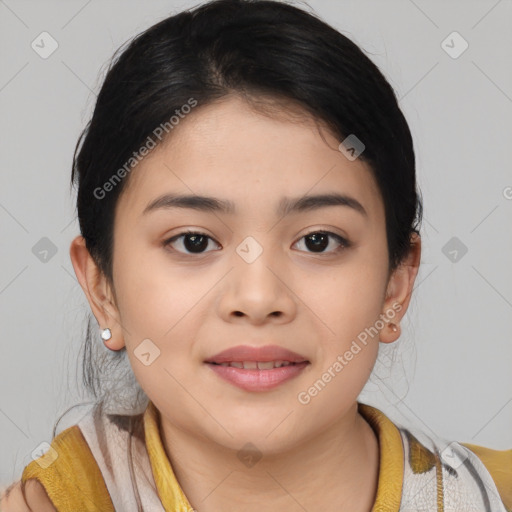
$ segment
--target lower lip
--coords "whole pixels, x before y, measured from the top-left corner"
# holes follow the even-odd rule
[[[243,369],[229,366],[225,366],[208,363],[206,363],[218,376],[236,386],[247,391],[265,391],[274,388],[287,381],[299,375],[304,368],[310,364],[307,362],[294,364],[268,370],[250,369]]]

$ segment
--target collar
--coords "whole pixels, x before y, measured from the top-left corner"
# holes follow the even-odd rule
[[[358,411],[374,430],[379,444],[379,469],[377,493],[375,502],[371,512],[398,512],[400,507],[402,493],[404,474],[404,466],[405,460],[402,439],[400,432],[393,422],[381,411],[374,407],[358,402]]]
[[[377,408],[358,402],[358,411],[373,429],[377,437],[379,445],[379,474],[376,500],[371,512],[399,512],[402,491],[404,468],[404,453],[402,441],[399,430],[387,416]],[[166,512],[174,512],[178,510],[193,510],[177,480],[163,446],[159,428],[160,415],[155,405],[150,400],[143,416],[146,444],[157,491]]]

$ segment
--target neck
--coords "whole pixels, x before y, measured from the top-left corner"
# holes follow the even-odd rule
[[[262,512],[280,510],[303,512],[307,510],[369,512],[375,500],[378,481],[379,459],[379,447],[377,438],[372,428],[358,412],[356,402],[347,414],[314,437],[295,445],[287,451],[270,454],[264,453],[259,460],[247,458],[244,465],[239,459],[240,451],[232,450],[177,428],[168,422],[162,422],[160,427],[163,444],[179,484],[191,504],[198,512],[223,511],[228,512],[233,511]]]

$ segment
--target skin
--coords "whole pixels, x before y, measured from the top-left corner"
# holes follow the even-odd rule
[[[36,479],[30,479],[26,482],[24,498],[21,488],[21,481],[15,482],[8,488],[0,491],[0,510],[3,512],[31,512],[35,510],[39,512],[57,512],[43,487]]]
[[[416,236],[407,260],[389,277],[383,201],[369,168],[360,158],[350,162],[338,148],[340,141],[326,129],[320,133],[312,118],[261,115],[236,96],[214,104],[197,108],[176,126],[166,143],[154,149],[132,172],[115,211],[113,267],[114,287],[98,269],[79,236],[74,239],[69,250],[74,269],[100,327],[109,327],[113,335],[107,346],[114,351],[126,347],[137,380],[160,412],[162,442],[181,486],[190,503],[200,512],[219,511],[332,510],[370,511],[376,496],[379,462],[378,441],[371,427],[357,411],[357,398],[372,372],[380,343],[391,343],[401,335],[386,325],[306,406],[297,400],[298,393],[308,390],[366,328],[374,325],[379,316],[398,304],[402,307],[391,321],[398,326],[407,309],[419,265],[421,244]],[[241,344],[259,345],[276,344],[299,353],[311,362],[299,376],[267,392],[247,392],[220,379],[203,361],[226,348]],[[237,215],[166,208],[142,216],[144,206],[164,192],[207,195],[235,202]],[[364,205],[367,217],[346,206],[331,206],[279,218],[274,209],[281,198],[333,192],[347,193]],[[199,230],[211,238],[202,254],[187,253],[186,236],[165,247],[162,242],[189,229]],[[340,245],[333,237],[321,253],[304,236],[321,228],[347,238],[353,245],[337,252]],[[248,235],[256,239],[264,251],[253,263],[246,263],[235,250]],[[145,367],[133,352],[146,337],[158,347],[161,355]],[[257,447],[262,457],[253,467],[244,466],[236,455],[248,441]]]

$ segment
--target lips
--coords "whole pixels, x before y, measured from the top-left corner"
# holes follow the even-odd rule
[[[255,392],[268,391],[300,375],[311,363],[302,355],[277,345],[267,345],[263,347],[252,347],[248,345],[240,345],[224,350],[204,361],[207,366],[218,376],[223,380],[245,391]]]
[[[253,347],[246,345],[240,345],[223,351],[204,361],[207,367],[223,380],[245,391],[252,392],[260,392],[269,391],[301,375],[311,364],[304,356],[276,345],[269,345],[261,347]]]
[[[277,345],[270,345],[259,347],[253,347],[246,345],[239,345],[225,350],[206,360],[205,363],[217,364],[238,362],[244,364],[249,363],[263,363],[267,362],[296,364],[305,362],[309,362],[306,357]]]

